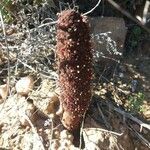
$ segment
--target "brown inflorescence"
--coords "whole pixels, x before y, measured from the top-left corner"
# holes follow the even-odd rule
[[[78,128],[79,127],[82,120],[84,114],[88,108],[91,98],[91,91],[92,69],[92,54],[90,38],[89,29],[89,25],[86,17],[81,16],[81,14],[80,14],[74,10],[66,10],[61,12],[58,16],[57,31],[57,46],[56,51],[58,68],[59,78],[59,84],[61,92],[60,93],[60,102],[62,105],[64,112],[63,111],[62,121],[63,125],[69,130],[74,130]]]

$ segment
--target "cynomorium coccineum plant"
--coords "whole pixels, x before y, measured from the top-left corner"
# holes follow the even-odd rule
[[[77,12],[74,10],[65,10],[60,13],[58,17],[57,30],[57,46],[56,50],[58,69],[59,76],[60,96],[60,102],[62,106],[63,110],[62,122],[65,127],[69,130],[74,130],[78,128],[79,127],[82,120],[84,114],[88,108],[90,102],[91,96],[91,90],[92,68],[92,53],[90,40],[89,27],[87,20],[87,18],[82,16]]]

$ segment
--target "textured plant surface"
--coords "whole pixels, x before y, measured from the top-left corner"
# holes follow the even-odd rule
[[[63,109],[63,113],[62,122],[65,127],[70,130],[73,130],[79,127],[80,124],[84,113],[85,113],[88,108],[90,102],[91,96],[91,90],[92,68],[92,53],[90,40],[89,29],[88,23],[86,17],[81,16],[80,14],[73,10],[65,10],[59,14],[57,28],[57,48],[56,52],[58,60],[59,81],[59,85],[61,90],[60,97],[60,101],[62,105]]]

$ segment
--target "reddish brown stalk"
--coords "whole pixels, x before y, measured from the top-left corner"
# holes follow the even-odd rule
[[[58,61],[59,83],[60,88],[61,92],[60,95],[60,101],[62,105],[63,109],[63,113],[62,122],[65,127],[69,130],[74,130],[78,128],[82,120],[84,114],[88,108],[91,98],[91,90],[92,68],[92,53],[90,40],[89,27],[87,20],[87,18],[82,16],[77,12],[73,10],[65,10],[60,13],[58,17],[57,32],[57,46],[56,53]]]

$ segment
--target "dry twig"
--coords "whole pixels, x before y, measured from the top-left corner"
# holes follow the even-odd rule
[[[150,142],[146,139],[139,133],[132,127],[129,127],[130,130],[134,131],[134,132],[141,141],[150,148]]]
[[[125,117],[135,122],[140,125],[140,132],[141,132],[143,127],[148,129],[149,131],[150,129],[150,125],[145,123],[144,123],[140,120],[128,113],[114,106],[112,106],[115,111],[121,114]]]
[[[98,7],[101,2],[101,0],[98,0],[97,4],[90,10],[87,12],[83,14],[83,16],[87,15],[91,13]]]
[[[80,141],[79,146],[79,150],[81,150],[82,144],[82,137],[84,125],[85,118],[86,112],[85,112],[83,116],[83,119],[81,124],[80,133],[80,140],[79,138]]]
[[[105,124],[108,129],[112,128],[111,127],[109,123],[107,121],[98,103],[97,104],[98,110],[100,113]]]
[[[0,19],[2,28],[5,41],[5,44],[7,48],[7,57],[8,61],[7,59],[8,74],[7,79],[7,84],[9,93],[10,95],[10,59],[9,50],[8,46],[6,33],[5,28],[5,27],[2,15],[1,10],[0,12]],[[1,112],[5,105],[6,101],[6,99],[5,99],[2,107],[0,111]]]
[[[123,134],[124,133],[119,133],[112,131],[100,128],[86,128],[87,131],[88,129],[91,130],[104,132],[112,134],[119,136],[122,136]]]
[[[41,146],[42,150],[46,150],[45,149],[40,137],[39,136],[35,128],[29,118],[26,114],[22,114],[25,115],[23,117],[27,120],[30,125],[32,129],[32,130],[37,137],[37,140],[38,138],[40,142],[41,140]]]
[[[143,19],[144,25],[146,23],[146,19],[149,9],[150,5],[150,1],[148,0],[146,0],[143,12]]]
[[[114,7],[124,15],[136,23],[147,32],[150,34],[150,29],[143,25],[143,23],[139,21],[139,20],[134,17],[128,12],[118,5],[115,1],[111,0],[106,0]]]

